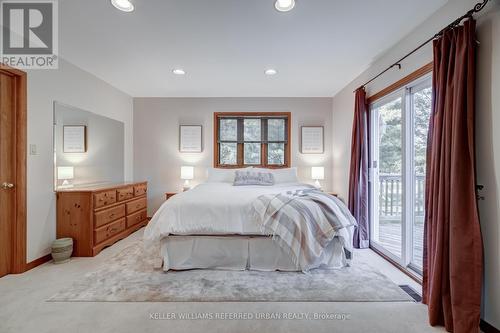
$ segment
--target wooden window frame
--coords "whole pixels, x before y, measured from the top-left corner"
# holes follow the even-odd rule
[[[416,80],[432,72],[434,63],[431,62],[419,68],[413,72],[394,83],[374,94],[373,94],[367,98],[367,104],[370,105],[376,101],[407,85]]]
[[[214,168],[238,168],[251,166],[264,168],[275,169],[286,168],[290,167],[291,163],[291,112],[214,112]],[[237,142],[237,164],[233,165],[220,164],[219,161],[220,154],[219,129],[219,121],[223,118],[235,118],[239,119],[250,118],[259,118],[263,120],[277,118],[285,118],[285,140],[283,141],[284,145],[284,165],[275,165],[267,163],[267,149],[268,143],[265,137],[266,133],[262,133],[263,138],[261,144],[261,164],[244,164],[244,144],[242,138],[238,138]],[[238,128],[239,136],[243,133],[242,128]],[[240,125],[242,122],[238,122]]]

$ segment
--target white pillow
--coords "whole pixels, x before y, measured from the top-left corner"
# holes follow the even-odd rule
[[[235,173],[238,169],[238,171],[242,171],[251,168],[239,168],[233,169],[213,168],[209,168],[207,172],[208,173],[207,182],[213,183],[222,182],[226,182],[233,183],[235,177]]]
[[[290,167],[292,168],[275,169],[271,169],[255,168],[255,171],[264,172],[269,172],[273,174],[274,178],[276,184],[281,183],[297,183],[299,182],[297,172],[297,168],[295,167]]]

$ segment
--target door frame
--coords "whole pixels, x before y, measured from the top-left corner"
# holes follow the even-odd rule
[[[406,202],[411,196],[414,190],[412,179],[411,169],[414,163],[413,155],[413,140],[411,140],[412,132],[409,128],[409,123],[413,122],[413,113],[406,111],[412,109],[411,101],[406,100],[407,93],[411,94],[410,86],[413,90],[420,87],[431,79],[431,75],[433,68],[433,61],[423,66],[391,85],[367,98],[367,103],[369,106],[369,114],[371,125],[370,131],[372,136],[376,134],[375,123],[373,120],[372,107],[400,94],[403,98],[402,103],[402,137],[403,143],[402,152],[403,156],[402,165],[403,169],[402,176],[402,181],[404,188],[402,195],[402,204],[404,208],[411,204],[412,209],[407,209],[402,216],[401,259],[376,244],[371,238],[373,235],[372,227],[375,204],[372,197],[370,203],[370,248],[390,262],[403,272],[419,283],[422,281],[422,271],[412,263],[413,257],[413,222],[410,226],[406,221],[414,221],[410,211],[413,211],[413,202]],[[371,164],[373,157],[374,140],[370,140],[370,154],[371,158],[370,162],[369,177],[371,183],[375,177],[373,168]],[[406,145],[407,140],[412,146],[408,148]],[[375,197],[371,194],[372,188],[372,184],[370,184],[370,196]]]
[[[26,189],[27,183],[27,73],[0,63],[0,73],[8,75],[14,79],[15,103],[15,121],[16,125],[15,132],[15,161],[16,165],[15,190],[15,199],[14,218],[12,228],[12,241],[11,245],[12,249],[11,268],[11,273],[21,273],[27,270],[26,240],[27,236],[27,193]]]

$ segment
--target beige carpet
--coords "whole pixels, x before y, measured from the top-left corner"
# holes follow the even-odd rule
[[[309,274],[293,272],[224,271],[220,270],[195,270],[164,273],[159,270],[154,270],[143,262],[142,245],[139,241],[132,244],[114,256],[104,265],[94,272],[87,274],[68,288],[51,297],[48,301],[99,301],[130,302],[171,302],[194,301],[200,302],[229,301],[253,302],[260,301],[285,302],[289,301],[370,302],[412,301],[411,297],[384,275],[366,263],[357,263],[351,267],[338,270],[314,270]]]

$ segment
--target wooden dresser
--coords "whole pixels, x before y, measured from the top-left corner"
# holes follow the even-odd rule
[[[147,224],[147,181],[137,183],[129,183],[60,189],[56,190],[57,200],[57,238],[70,237],[74,239],[74,247],[73,256],[89,257],[97,254],[104,248],[127,236]]]

